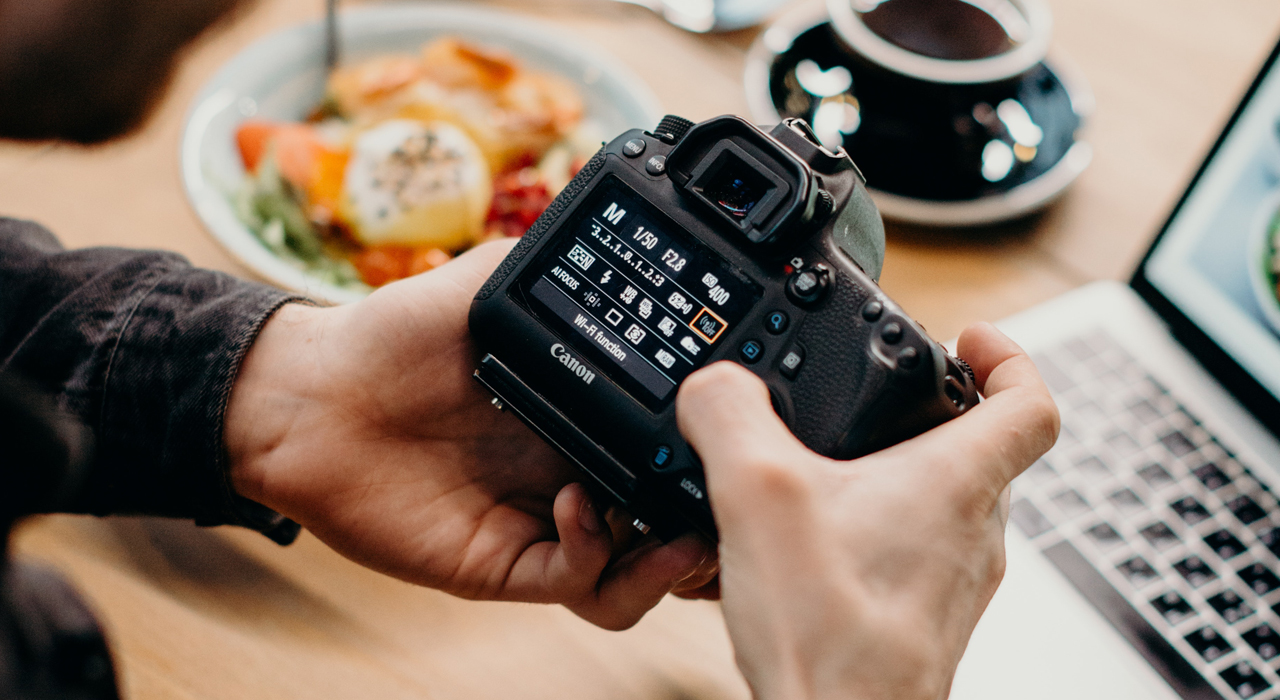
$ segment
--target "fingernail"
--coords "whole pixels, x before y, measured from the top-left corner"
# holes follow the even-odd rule
[[[677,580],[683,580],[695,574],[711,556],[711,550],[702,538],[695,534],[690,533],[682,536],[674,543],[685,548],[694,547],[700,555],[696,563],[687,569]]]
[[[590,497],[584,499],[579,511],[579,521],[582,528],[591,533],[599,533],[603,531],[604,525]]]

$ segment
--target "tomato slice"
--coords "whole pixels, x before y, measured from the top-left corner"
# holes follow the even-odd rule
[[[271,139],[279,129],[279,125],[265,121],[251,120],[242,123],[237,129],[235,137],[239,151],[246,169],[252,172],[256,171],[258,165],[265,154]]]

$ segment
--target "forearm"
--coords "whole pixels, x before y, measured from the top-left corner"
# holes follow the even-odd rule
[[[277,539],[290,540],[295,531],[277,515],[236,495],[231,489],[222,439],[226,404],[241,361],[263,324],[291,296],[262,286],[242,282],[222,274],[193,268],[181,257],[168,253],[111,249],[64,251],[48,232],[30,223],[0,218],[0,370],[20,374],[52,395],[61,409],[79,418],[93,433],[96,444],[92,467],[68,510],[98,514],[141,513],[192,518],[203,524],[237,523],[270,533]]]

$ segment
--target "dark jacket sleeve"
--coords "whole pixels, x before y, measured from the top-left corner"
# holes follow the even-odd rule
[[[35,383],[54,397],[60,409],[79,418],[91,430],[96,444],[91,466],[67,511],[101,515],[131,513],[190,518],[203,525],[234,524],[255,529],[284,544],[296,538],[299,526],[274,512],[235,494],[230,483],[222,433],[224,415],[230,391],[242,359],[264,323],[284,303],[303,300],[271,288],[191,266],[181,257],[171,253],[105,248],[65,251],[48,231],[30,222],[0,218],[0,371],[12,372]]]

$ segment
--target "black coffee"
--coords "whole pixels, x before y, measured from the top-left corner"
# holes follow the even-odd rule
[[[885,0],[869,11],[860,13],[863,23],[880,37],[901,48],[928,57],[951,60],[974,60],[993,57],[1011,50],[1018,44],[998,19],[978,4],[1000,5],[1002,10],[1017,13],[1007,0],[989,0],[970,2],[963,0]]]

